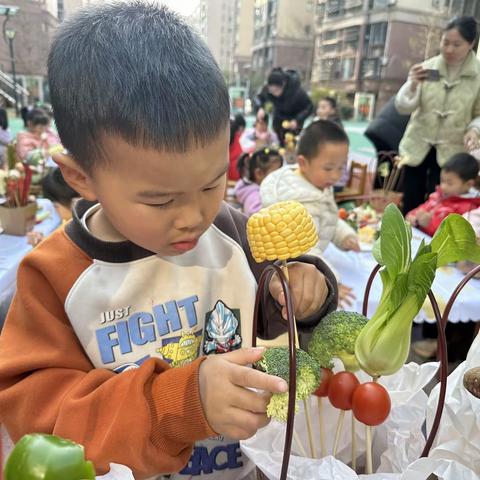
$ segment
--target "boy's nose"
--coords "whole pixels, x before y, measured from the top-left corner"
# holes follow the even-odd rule
[[[202,225],[203,219],[203,215],[200,206],[192,204],[184,206],[180,211],[178,216],[175,222],[175,227],[180,230],[188,230],[195,231],[198,227]]]

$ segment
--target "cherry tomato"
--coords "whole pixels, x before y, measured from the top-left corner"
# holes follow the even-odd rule
[[[352,409],[355,417],[358,421],[370,426],[375,426],[384,422],[390,413],[391,405],[391,401],[387,390],[380,384],[372,382],[368,382],[358,386],[353,395]]]
[[[342,410],[350,410],[352,407],[352,398],[355,390],[359,385],[359,381],[353,373],[345,371],[343,371],[336,374],[331,378],[328,390],[328,398],[333,406]]]
[[[314,395],[318,396],[319,397],[326,397],[328,396],[328,392],[330,381],[333,376],[333,374],[332,370],[325,368],[321,367],[321,377],[322,379],[320,384],[314,393]]]
[[[345,208],[340,208],[338,211],[339,218],[344,219],[346,219],[348,217],[348,213]]]

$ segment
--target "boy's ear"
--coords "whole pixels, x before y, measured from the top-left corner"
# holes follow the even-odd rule
[[[78,192],[80,196],[87,200],[92,201],[96,201],[96,195],[93,189],[91,177],[76,163],[71,155],[67,154],[56,154],[54,160],[60,169],[67,184],[77,192]]]
[[[304,170],[306,165],[308,161],[303,155],[297,155],[297,162],[300,169],[302,171]]]

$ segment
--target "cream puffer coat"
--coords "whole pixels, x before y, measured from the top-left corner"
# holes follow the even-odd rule
[[[402,159],[401,163],[411,166],[417,166],[421,164],[429,151],[434,146],[437,152],[437,162],[441,168],[453,154],[465,151],[463,140],[465,134],[468,129],[474,127],[478,128],[480,124],[480,62],[473,53],[469,53],[455,80],[449,82],[447,66],[442,55],[431,58],[423,62],[422,66],[427,69],[438,69],[440,74],[440,81],[425,81],[421,83],[414,95],[409,98],[409,81],[404,85],[397,94],[395,105],[400,114],[413,114],[398,148]]]
[[[330,241],[340,248],[343,241],[348,235],[356,235],[354,230],[338,217],[338,209],[335,202],[332,188],[319,189],[306,180],[300,173],[296,165],[284,167],[269,174],[262,182],[260,188],[260,194],[263,208],[277,202],[289,200],[295,200],[303,204],[312,216],[316,225],[319,238],[319,242],[309,253],[321,257]]]

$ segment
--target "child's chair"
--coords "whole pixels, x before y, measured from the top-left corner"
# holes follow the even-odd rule
[[[363,197],[367,193],[368,185],[367,186],[368,178],[368,165],[363,163],[352,161],[351,164],[349,178],[345,189],[335,194],[335,198],[337,202],[354,201],[359,197]]]

